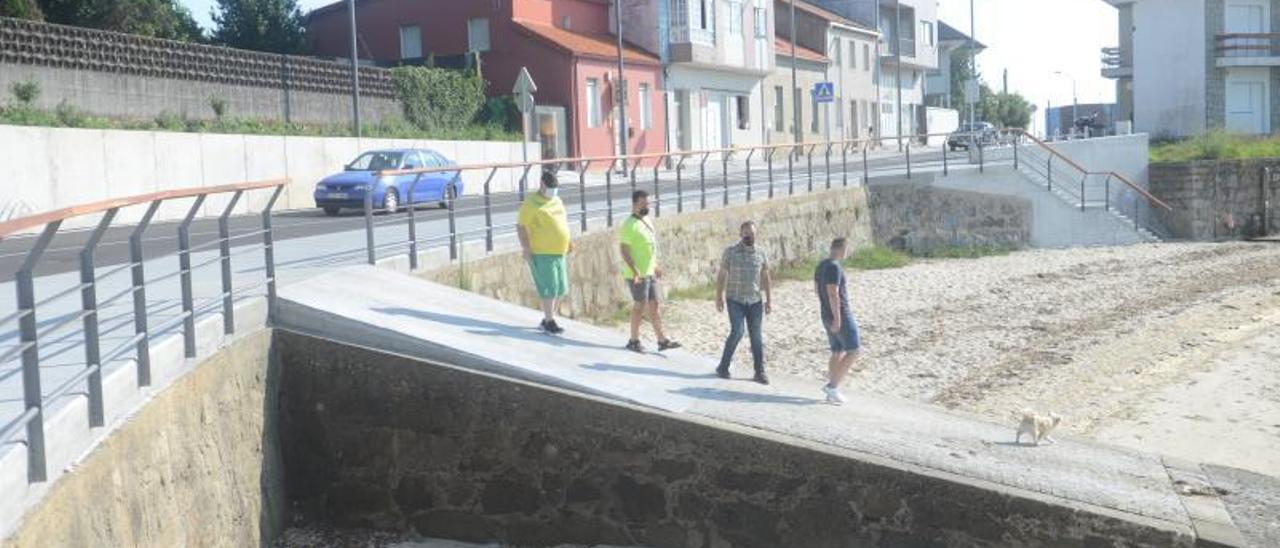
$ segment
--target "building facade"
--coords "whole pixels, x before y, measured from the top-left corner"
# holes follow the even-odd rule
[[[662,91],[662,62],[657,56],[630,44],[624,47],[625,78],[618,79],[616,34],[611,33],[609,4],[599,0],[509,0],[487,1],[430,0],[358,0],[356,4],[359,57],[382,64],[417,63],[430,56],[450,56],[478,52],[489,96],[510,95],[521,67],[527,68],[538,86],[534,130],[546,158],[614,155],[620,153],[618,87],[626,85],[628,139],[627,150],[631,153],[653,153],[665,150],[666,129]],[[339,58],[349,55],[350,40],[348,12],[344,1],[308,13],[307,28],[317,55]]]
[[[1103,49],[1102,76],[1116,80],[1118,120],[1131,120],[1135,131],[1170,137],[1192,136],[1219,129],[1242,134],[1271,134],[1280,124],[1280,40],[1275,33],[1280,27],[1280,0],[1104,0],[1117,8],[1119,23],[1118,46]]]
[[[812,95],[814,82],[798,85],[804,139],[836,140],[871,137],[877,134],[878,110],[877,93],[874,68],[878,63],[875,52],[879,35],[873,28],[807,2],[796,0],[797,80],[802,72],[814,71],[821,64],[820,81],[832,84],[835,99],[829,103],[816,103]],[[791,89],[791,0],[776,0],[775,4],[778,66],[768,83],[766,93],[776,106],[778,92]],[[789,115],[795,90],[780,100]],[[771,134],[770,142],[785,141]]]
[[[880,137],[912,136],[927,132],[927,111],[925,105],[925,80],[928,71],[937,69],[939,64],[937,0],[811,0],[814,4],[852,20],[874,26],[880,33],[876,79],[880,109],[878,115]]]
[[[812,91],[818,83],[827,81],[831,60],[818,52],[799,45],[795,50],[795,79],[793,88],[791,43],[779,36],[775,41],[777,62],[777,69],[769,75],[765,82],[765,95],[768,102],[765,141],[771,144],[801,141],[808,142],[826,140],[826,134],[830,126],[830,105],[817,103],[813,97]],[[799,125],[798,136],[796,129],[797,121]]]
[[[970,38],[970,36],[939,20],[938,27],[938,68],[927,71],[925,103],[929,106],[959,110],[965,107],[965,96],[955,94],[951,84],[953,77],[953,56],[958,53],[965,56],[979,54],[985,49],[985,45]]]

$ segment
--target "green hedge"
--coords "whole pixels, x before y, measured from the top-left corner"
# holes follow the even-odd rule
[[[406,119],[424,131],[442,131],[456,130],[467,126],[473,122],[485,102],[484,89],[486,84],[476,71],[468,70],[463,71],[437,68],[405,66],[392,69],[393,81],[398,91]]]

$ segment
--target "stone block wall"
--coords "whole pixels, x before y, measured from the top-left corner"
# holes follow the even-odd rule
[[[658,232],[659,264],[664,270],[663,286],[667,290],[713,283],[723,249],[737,241],[741,223],[749,219],[757,222],[759,244],[767,251],[774,265],[782,265],[815,257],[825,252],[832,238],[846,236],[855,248],[869,245],[873,239],[865,189],[856,187],[759,202],[722,209],[652,219]],[[596,229],[575,239],[576,251],[569,256],[570,298],[563,309],[570,316],[603,319],[630,302],[621,274],[622,263],[615,229]],[[452,265],[423,273],[425,279],[474,291],[487,296],[536,308],[538,303],[527,266],[519,252],[470,260],[466,257]]]
[[[1160,220],[1174,238],[1207,241],[1239,239],[1280,233],[1280,215],[1275,210],[1280,204],[1280,159],[1181,162],[1151,164],[1151,192],[1172,207],[1172,212],[1159,211]]]
[[[1030,245],[1032,228],[1032,203],[1027,199],[940,188],[917,184],[895,184],[891,185],[874,185],[869,188],[869,208],[871,212],[873,237],[876,244],[914,252],[927,252],[940,247],[953,246],[983,246],[1005,248],[1022,248]]]
[[[563,544],[708,548],[901,546],[1191,546],[1193,540],[1168,528],[929,470],[789,438],[618,403],[277,330],[281,361],[281,437],[287,476],[285,488],[301,522],[413,532],[431,537],[522,546],[550,546]]]

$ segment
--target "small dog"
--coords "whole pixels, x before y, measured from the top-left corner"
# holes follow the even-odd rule
[[[1041,440],[1057,443],[1050,435],[1051,431],[1059,425],[1062,420],[1061,416],[1055,413],[1044,415],[1039,414],[1029,408],[1022,410],[1021,421],[1018,428],[1015,443],[1021,444],[1021,437],[1025,434],[1031,438],[1032,444],[1038,446]]]

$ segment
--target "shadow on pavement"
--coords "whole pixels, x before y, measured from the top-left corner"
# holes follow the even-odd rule
[[[705,387],[687,387],[670,391],[671,393],[701,399],[732,402],[785,404],[794,405],[813,405],[821,402],[817,399],[770,394],[763,394],[743,392]]]
[[[668,377],[693,380],[710,379],[716,378],[715,373],[699,374],[692,374],[666,369],[647,367],[623,365],[604,363],[597,363],[593,364],[582,364],[581,368],[604,372],[613,371],[631,374]]]
[[[622,346],[602,345],[544,333],[536,328],[526,328],[460,316],[399,307],[371,309],[382,314],[414,317],[432,322],[457,326],[467,329],[468,333],[481,336],[517,339],[560,347],[569,347],[590,348],[623,351]]]

